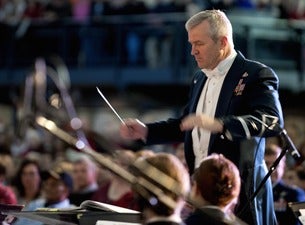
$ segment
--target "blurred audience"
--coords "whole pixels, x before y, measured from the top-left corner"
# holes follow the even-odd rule
[[[91,0],[70,0],[70,2],[72,10],[72,16],[75,21],[81,22],[85,22],[88,20],[89,20],[91,5]]]
[[[35,19],[39,19],[43,17],[44,13],[44,6],[42,2],[43,1],[37,0],[25,0],[26,2],[26,7],[23,14],[23,18]]]
[[[124,59],[127,59],[121,63],[125,63],[133,65],[139,63],[142,58],[142,54],[141,50],[143,45],[143,40],[139,34],[135,29],[129,29],[127,25],[126,28],[121,32],[122,38],[122,45],[121,54],[125,55]],[[141,15],[147,13],[147,9],[142,1],[130,0],[118,0],[116,1],[106,1],[105,6],[104,15]],[[114,34],[112,35],[117,35],[117,31],[113,30]],[[138,24],[136,21],[134,24]]]
[[[98,169],[95,163],[92,159],[87,156],[82,156],[79,158],[72,162],[72,175],[73,179],[74,189],[70,195],[69,198],[71,203],[78,206],[79,205],[84,201],[87,200],[91,200],[93,195],[97,191],[98,187],[97,178],[97,169]]]
[[[51,170],[49,171],[44,171],[42,174],[43,183],[42,192],[42,197],[35,200],[29,203],[26,209],[23,209],[23,211],[32,211],[43,210],[43,208],[68,208],[75,207],[75,205],[72,205],[69,200],[68,197],[71,192],[73,188],[73,182],[72,178],[68,172],[62,171]],[[13,225],[42,225],[43,223],[28,219],[22,218],[16,221]]]
[[[73,189],[73,180],[71,176],[68,172],[62,171],[51,170],[43,173],[43,186],[42,190],[43,194],[43,198],[36,200],[36,202],[32,202],[29,206],[29,210],[35,210],[38,208],[68,208],[74,206],[74,205],[70,203],[69,196]]]
[[[291,186],[294,186],[300,188],[305,191],[305,169],[303,165],[292,168],[287,168],[285,171],[283,179],[285,183]]]
[[[285,19],[291,19],[304,20],[305,18],[305,1],[303,0],[281,0],[281,17]]]
[[[28,127],[25,131],[25,133],[24,137],[15,139],[11,146],[11,154],[14,156],[26,157],[29,153],[35,152],[40,153],[44,153],[45,151],[44,144],[42,140],[43,136],[42,135],[37,128]]]
[[[283,177],[283,182],[289,186],[299,187],[298,186],[298,176],[296,170],[296,168],[292,167],[288,167],[286,166]]]
[[[97,166],[97,179],[98,187],[100,188],[105,185],[110,181],[112,177],[112,173],[108,170],[105,168],[101,166]]]
[[[55,20],[66,19],[72,16],[72,9],[69,0],[52,0],[48,2],[45,7],[44,18],[50,20]]]
[[[42,183],[41,178],[41,173],[40,164],[35,160],[25,158],[21,162],[19,167],[16,173],[16,175],[12,183],[15,189],[17,197],[18,204],[20,204],[25,205],[25,209],[27,209],[28,204],[33,201],[41,197],[41,187]]]
[[[114,205],[126,208],[137,210],[138,208],[134,198],[134,194],[130,185],[130,184],[120,177],[114,174],[112,174],[110,179],[108,183],[102,186],[96,191],[92,197],[92,200]],[[127,170],[129,166],[133,163],[135,159],[135,153],[129,150],[116,150],[113,158],[115,162],[123,168]]]
[[[17,200],[16,195],[13,189],[9,186],[7,186],[6,170],[5,166],[1,163],[0,164],[0,203],[3,204],[17,204]]]
[[[303,190],[305,191],[305,170],[304,166],[300,166],[296,168],[297,182],[298,183],[296,183],[298,187],[299,187]]]
[[[22,17],[26,8],[26,4],[25,0],[0,0],[0,22],[3,22],[9,24],[14,25],[20,22],[20,20]]]
[[[15,166],[17,161],[18,164],[18,159],[13,158],[10,154],[4,153],[0,153],[0,160],[1,164],[5,167],[6,173],[6,180],[8,184],[11,184],[11,182],[16,173],[16,168]]]
[[[305,166],[305,137],[303,137],[302,141],[301,139],[299,146],[298,144],[298,148],[297,148],[300,154],[300,159],[295,162],[295,165],[298,166]]]
[[[168,28],[169,29],[163,29],[171,23],[165,18],[165,19],[160,15],[168,13],[186,13],[187,10],[186,3],[170,0],[156,0],[147,6],[148,10],[147,11],[149,17],[148,24],[147,32],[144,44],[144,49],[146,64],[149,67],[155,68],[158,67],[162,67],[170,65],[172,57],[171,57],[174,52],[173,46],[175,35],[172,29]]]
[[[286,159],[287,158],[283,157],[271,175],[271,179],[273,186],[274,203],[275,211],[278,222],[279,225],[299,225],[299,222],[291,210],[288,205],[289,202],[300,202],[305,201],[305,192],[301,188],[294,186],[289,186],[283,182],[283,177],[286,166]],[[265,160],[266,164],[269,169],[280,155],[283,149],[279,146],[274,144],[269,144],[271,145],[266,146],[265,155]]]
[[[268,16],[275,15],[270,11],[280,11],[279,18],[298,19],[304,18],[304,0],[209,0],[205,1],[195,0],[113,0],[108,0],[0,0],[0,22],[7,24],[18,25],[17,29],[4,27],[0,29],[7,37],[1,37],[5,41],[13,36],[28,43],[32,41],[31,45],[35,53],[44,48],[45,44],[36,49],[35,40],[27,39],[26,35],[32,23],[37,19],[38,24],[45,23],[56,20],[65,20],[64,26],[69,25],[74,21],[78,29],[69,29],[64,38],[69,39],[68,45],[61,49],[62,45],[56,43],[62,36],[52,37],[52,44],[58,44],[52,50],[56,49],[56,53],[65,56],[73,65],[82,66],[95,66],[115,61],[119,63],[133,66],[142,65],[153,67],[170,66],[174,61],[172,56],[178,50],[174,48],[177,36],[181,36],[171,24],[171,14],[167,19],[163,19],[159,14],[172,13],[183,13],[187,16],[192,15],[200,10],[215,8],[229,11],[233,9],[235,14],[250,9],[254,11],[266,11]],[[111,23],[101,25],[95,21],[101,21],[102,16],[125,15],[136,15],[140,16],[145,14],[148,16],[146,25],[143,20],[124,18],[118,21],[128,25],[118,29]],[[37,28],[38,38],[46,39],[43,28],[41,34]],[[13,56],[3,45],[3,54]],[[28,54],[28,49],[24,45],[24,54]],[[176,23],[180,21],[180,16],[175,16]],[[44,55],[51,54],[45,49]],[[120,51],[119,59],[115,58]],[[185,62],[185,58],[182,57],[181,61]],[[8,62],[14,59],[10,58]]]

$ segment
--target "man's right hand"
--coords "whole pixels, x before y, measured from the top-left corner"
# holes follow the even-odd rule
[[[122,123],[120,127],[120,134],[122,138],[132,140],[136,140],[140,139],[145,142],[148,133],[148,129],[145,124],[140,121],[137,119],[127,119],[123,121],[126,123]]]

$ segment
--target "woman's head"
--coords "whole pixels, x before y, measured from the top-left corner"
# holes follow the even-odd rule
[[[193,178],[198,191],[203,199],[213,205],[221,207],[225,207],[233,202],[239,196],[241,180],[240,182],[240,175],[238,170],[234,163],[229,160],[220,154],[212,154],[204,159],[201,163],[199,167],[195,171]]]
[[[41,185],[41,171],[39,163],[35,160],[31,159],[26,159],[21,162],[19,169],[18,169],[16,178],[15,183],[16,188],[19,190],[19,195],[23,197],[24,197],[27,189],[34,190],[38,189],[37,190],[37,198],[40,193]]]
[[[175,213],[180,213],[184,203],[183,198],[188,194],[190,187],[190,180],[189,175],[184,165],[177,157],[172,154],[168,153],[156,153],[156,154],[149,156],[137,159],[132,168],[137,177],[142,180],[143,179],[147,181],[157,188],[148,189],[143,193],[147,195],[146,196],[140,191],[144,189],[139,189],[135,188],[135,190],[139,192],[139,204],[142,211],[148,209],[155,213],[157,215],[167,216],[171,215]],[[154,190],[159,193],[162,193],[161,196],[166,196],[167,200],[162,198],[152,191]],[[170,206],[168,203],[169,201],[172,202]]]

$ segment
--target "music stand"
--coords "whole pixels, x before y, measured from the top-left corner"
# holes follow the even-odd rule
[[[6,204],[0,203],[0,224],[12,224],[17,218],[11,215],[10,216],[10,212],[17,212],[21,211],[24,207],[24,205],[12,204]]]
[[[305,223],[305,214],[300,212],[302,211],[303,209],[305,213],[305,202],[290,202],[289,201],[288,206],[292,211],[294,215],[302,225],[304,225]]]

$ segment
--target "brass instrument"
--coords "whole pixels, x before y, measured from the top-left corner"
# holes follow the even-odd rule
[[[129,171],[123,168],[114,161],[111,157],[107,157],[91,148],[80,136],[74,137],[64,130],[58,127],[55,122],[41,115],[36,117],[35,122],[40,126],[44,128],[57,137],[74,147],[79,151],[89,156],[100,165],[121,178],[130,184],[136,192],[147,200],[153,205],[157,205],[160,202],[175,210],[177,203],[173,198],[168,196],[165,192],[170,192],[184,200],[194,207],[200,209],[195,200],[190,198],[189,194],[182,193],[176,180],[173,179],[144,160],[139,163],[135,162],[132,166],[140,171],[152,180],[153,183],[143,176],[138,177]],[[63,98],[66,98],[66,108],[72,105],[71,99],[68,95],[68,91],[59,84],[58,85],[61,90],[61,94]],[[72,106],[73,111],[68,114],[72,117],[77,114]],[[237,224],[245,224],[237,218],[236,218]],[[115,149],[106,149],[111,153]],[[210,212],[203,212],[208,214]],[[209,215],[213,217],[214,215]]]
[[[142,177],[136,177],[131,173],[121,167],[112,160],[95,151],[80,140],[72,136],[63,130],[58,127],[53,121],[49,120],[42,116],[38,116],[36,119],[36,123],[67,143],[76,147],[77,149],[91,157],[100,165],[106,168],[126,181],[135,187],[136,191],[151,202],[155,202],[156,201],[147,191],[148,190],[156,196],[157,200],[162,202],[171,208],[175,208],[176,204],[174,200],[163,193],[163,190],[162,190],[153,184]],[[169,188],[165,182],[165,184],[161,183],[165,189],[171,188],[176,185],[172,184]],[[161,171],[157,171],[159,172],[158,177],[165,175]],[[181,196],[183,193],[176,193],[177,191],[174,192]],[[147,168],[150,165],[146,165]],[[166,180],[162,179],[162,182]],[[183,199],[186,196],[182,196]]]

